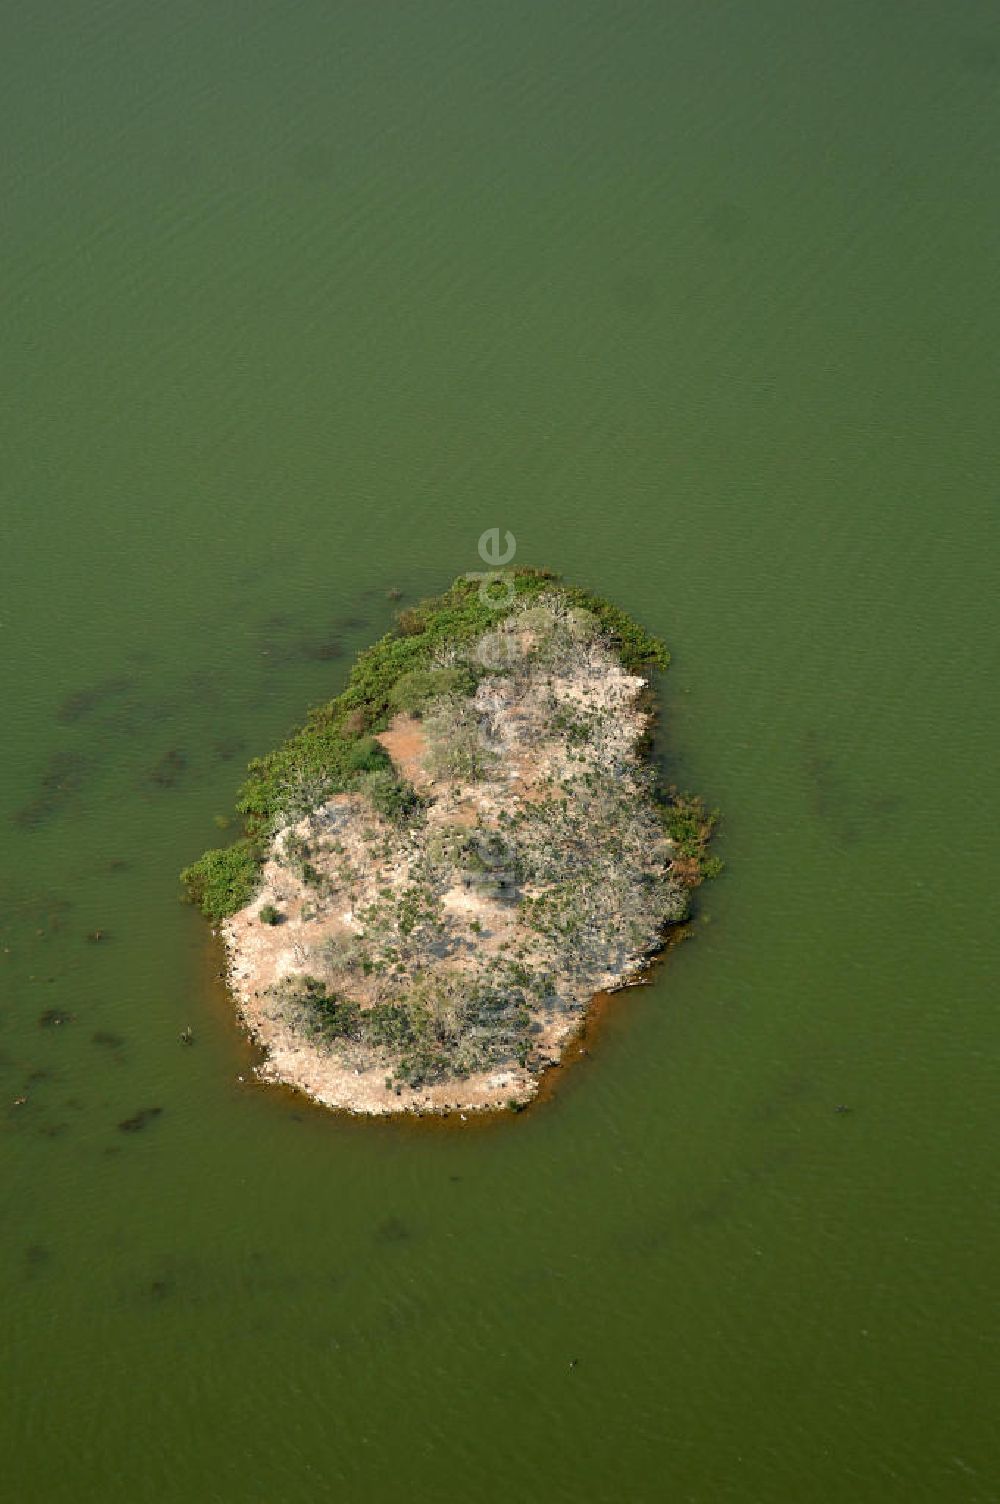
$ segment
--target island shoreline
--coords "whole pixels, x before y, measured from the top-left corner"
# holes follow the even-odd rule
[[[398,628],[360,656],[344,691],[271,757],[252,763],[240,803],[247,834],[235,846],[210,853],[183,874],[191,897],[216,924],[225,957],[222,975],[250,1047],[263,1055],[251,1069],[255,1079],[284,1086],[325,1110],[357,1117],[498,1117],[548,1098],[615,995],[651,981],[653,967],[688,931],[691,891],[721,865],[706,852],[716,817],[701,802],[664,787],[651,760],[657,704],[643,666],[669,663],[665,648],[616,608],[541,571],[514,571],[512,600],[499,621],[487,614],[466,580],[444,595],[400,614]]]

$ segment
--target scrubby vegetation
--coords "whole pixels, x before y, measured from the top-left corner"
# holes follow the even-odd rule
[[[428,984],[414,983],[405,999],[380,1001],[365,1009],[329,990],[323,982],[310,976],[289,980],[275,991],[275,1010],[297,1031],[368,1065],[374,1052],[393,1087],[414,1089],[454,1077],[463,1078],[515,1059],[526,1061],[531,1046],[531,1014],[523,991],[515,987],[481,987],[457,973]]]
[[[673,785],[664,790],[656,790],[663,825],[676,847],[674,870],[682,873],[689,887],[697,886],[701,881],[719,876],[723,869],[722,859],[708,853],[708,846],[719,819],[718,809],[708,810],[700,797],[680,793]]]
[[[691,890],[720,867],[707,852],[716,817],[700,800],[659,785],[647,758],[652,698],[638,668],[669,661],[664,647],[613,606],[534,571],[512,576],[512,597],[502,611],[485,607],[474,582],[459,581],[445,596],[402,613],[398,627],[360,657],[344,691],[276,752],[252,764],[240,800],[247,833],[234,847],[208,853],[184,874],[191,896],[223,927],[238,995],[252,1029],[287,1062],[276,1070],[332,1102],[389,1101],[471,1085],[479,1101],[527,1101],[539,1073],[557,1057],[596,992],[632,981],[662,945],[665,928],[686,918]]]

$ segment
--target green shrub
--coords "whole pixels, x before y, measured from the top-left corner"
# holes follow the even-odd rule
[[[708,855],[708,846],[719,819],[719,810],[708,810],[700,797],[681,794],[675,788],[661,789],[657,790],[663,826],[676,847],[677,871],[686,870],[689,875],[686,879],[691,885],[719,876],[724,864],[720,858]]]
[[[258,887],[260,854],[249,840],[244,839],[229,847],[209,850],[180,874],[191,899],[210,920],[218,921],[248,904]]]
[[[707,811],[701,797],[679,794],[672,790],[667,795],[668,802],[663,806],[663,822],[669,836],[674,841],[681,857],[700,857],[718,820],[718,810]]]
[[[431,1084],[442,1079],[449,1074],[451,1064],[446,1053],[434,1044],[421,1042],[403,1053],[396,1068],[396,1078],[415,1089],[426,1084]]]
[[[444,695],[468,696],[473,690],[474,682],[471,674],[465,670],[454,668],[413,669],[403,674],[390,689],[388,698],[391,708],[419,716],[431,700]]]
[[[328,991],[323,982],[311,976],[304,976],[285,986],[283,995],[287,1001],[304,1010],[306,1017],[306,1026],[312,1034],[331,1040],[359,1039],[361,1030],[362,1010],[358,1002],[342,999]]]
[[[359,740],[346,752],[345,767],[349,773],[366,773],[384,769],[391,769],[391,759],[387,751],[375,737],[367,736]]]
[[[426,1017],[415,1010],[412,1004],[384,1002],[373,1005],[364,1015],[364,1030],[367,1041],[373,1045],[396,1049],[410,1047],[426,1024]]]
[[[260,909],[258,913],[258,918],[261,923],[270,926],[275,926],[279,924],[282,917],[280,911],[272,904],[264,904]]]
[[[375,810],[386,819],[400,823],[413,813],[419,803],[418,796],[410,784],[400,779],[391,770],[378,770],[365,775],[359,789]]]
[[[360,1037],[362,1016],[362,1010],[359,1004],[354,1001],[328,996],[315,1006],[321,1034],[327,1039],[349,1039],[356,1040]]]
[[[610,638],[626,668],[634,672],[651,663],[664,671],[669,665],[670,656],[663,641],[637,623],[624,611],[612,603],[577,587],[569,587],[564,590],[567,600],[590,614]]]

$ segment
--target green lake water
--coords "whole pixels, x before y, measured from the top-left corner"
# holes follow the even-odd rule
[[[1,1493],[36,1504],[298,1504],[302,1501],[669,1501],[673,1504],[983,1504],[1000,1498],[995,1411],[997,924],[995,834],[1000,287],[1000,32],[995,5],[612,0],[394,3],[3,0],[3,194],[0,900],[0,1262],[5,1330],[0,1375]],[[726,877],[702,891],[691,940],[670,954],[651,987],[624,994],[550,1102],[490,1126],[345,1122],[252,1081],[206,925],[178,901],[177,870],[220,836],[245,764],[341,687],[353,653],[391,625],[395,589],[409,602],[480,566],[476,540],[490,526],[515,534],[518,563],[544,565],[617,600],[671,645],[659,753],[675,781],[722,807]]]

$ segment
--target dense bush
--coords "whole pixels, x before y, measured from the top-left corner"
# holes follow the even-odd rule
[[[368,773],[392,769],[391,758],[380,742],[374,736],[365,736],[350,746],[346,754],[346,769],[351,773]]]
[[[192,899],[209,919],[217,921],[245,906],[252,898],[259,882],[260,854],[249,840],[244,839],[227,848],[210,850],[182,872],[181,877]]]
[[[701,797],[682,794],[672,787],[659,791],[660,811],[663,825],[676,847],[675,869],[690,886],[695,886],[703,880],[716,877],[722,873],[723,859],[708,855],[708,845],[719,818],[719,810],[707,810]]]
[[[321,1036],[330,1041],[356,1039],[360,1037],[362,1011],[358,1002],[342,999],[328,991],[322,982],[310,975],[295,979],[285,990],[285,1002],[304,1013],[306,1026],[314,1036]]]
[[[371,1044],[397,1050],[410,1048],[426,1025],[426,1015],[403,1003],[383,1002],[377,1003],[366,1012],[365,1018],[367,1035]]]

